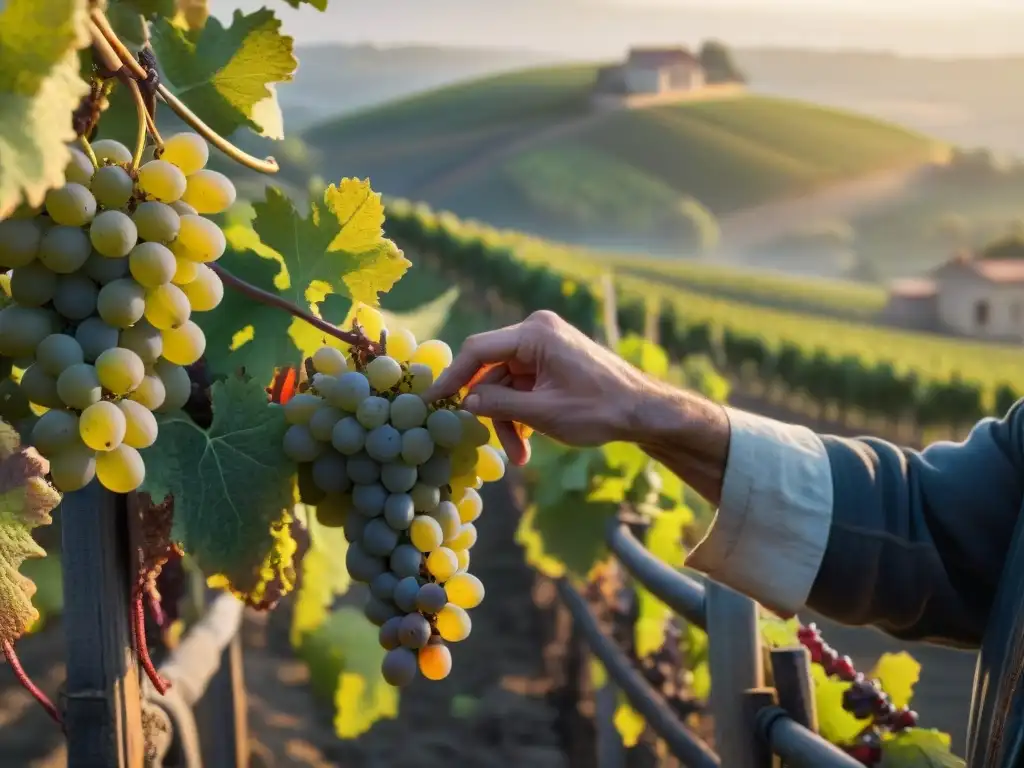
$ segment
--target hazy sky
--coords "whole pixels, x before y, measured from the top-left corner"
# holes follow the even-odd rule
[[[533,49],[576,57],[607,57],[635,44],[695,44],[707,37],[717,37],[737,46],[801,47],[887,50],[903,54],[936,56],[1024,54],[1024,0],[511,0],[330,0],[327,12],[320,14],[307,5],[297,11],[280,2],[270,4],[285,22],[285,30],[300,43],[329,42],[412,43]],[[235,7],[250,10],[267,5],[267,0],[210,0],[215,14],[225,18]]]

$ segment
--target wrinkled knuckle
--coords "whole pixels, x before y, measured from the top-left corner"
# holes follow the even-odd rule
[[[538,326],[549,329],[554,329],[560,326],[563,321],[554,311],[543,309],[531,313],[528,318],[529,322]]]

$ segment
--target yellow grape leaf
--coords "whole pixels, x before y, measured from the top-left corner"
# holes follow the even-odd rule
[[[795,617],[787,620],[766,611],[761,611],[758,619],[762,638],[770,648],[787,648],[800,645],[797,635],[800,624],[799,619]]]
[[[37,586],[19,571],[25,559],[45,557],[46,552],[32,539],[32,529],[51,523],[50,513],[60,502],[62,496],[43,479],[49,471],[49,464],[34,448],[22,446],[17,432],[5,422],[0,422],[0,643],[13,643],[38,620],[39,614],[31,601]]]
[[[646,728],[646,721],[640,714],[635,711],[626,699],[620,692],[618,705],[613,718],[613,722],[622,739],[624,745],[628,748],[635,747]]]
[[[675,511],[663,513],[654,518],[647,531],[646,547],[653,556],[667,565],[678,568],[683,565],[685,554],[682,540],[684,527],[693,519],[684,506]],[[665,628],[672,615],[672,611],[648,590],[637,583],[638,611],[639,615],[635,627],[636,655],[643,658],[657,651],[665,642]]]
[[[607,671],[603,664],[595,656],[589,656],[589,662],[590,682],[591,686],[594,690],[598,690],[602,688],[606,685],[608,680]]]
[[[345,593],[351,584],[345,561],[348,544],[342,528],[328,528],[319,524],[313,509],[309,507],[305,516],[311,541],[311,545],[302,560],[301,567],[302,578],[293,609],[290,639],[292,646],[298,648],[306,635],[320,627],[328,618],[332,604],[337,596]]]
[[[834,678],[828,677],[822,668],[816,664],[811,666],[811,673],[815,688],[816,703],[819,716],[819,727],[821,736],[832,743],[841,745],[851,743],[865,726],[869,724],[870,719],[858,719],[842,707],[842,695],[849,687],[850,683]]]
[[[951,752],[951,740],[948,734],[931,729],[912,728],[896,734],[887,734],[882,740],[882,759],[877,768],[964,768],[966,762]]]
[[[913,696],[913,687],[919,681],[921,666],[906,650],[898,653],[886,653],[882,655],[868,676],[869,680],[876,678],[880,681],[881,687],[888,695],[893,705],[900,708],[909,706],[911,700]]]

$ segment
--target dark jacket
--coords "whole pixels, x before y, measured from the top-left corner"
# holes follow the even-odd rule
[[[807,605],[847,624],[872,624],[900,638],[981,649],[971,710],[966,758],[970,768],[1016,768],[1024,765],[1024,529],[1020,522],[1024,497],[1024,400],[1000,420],[990,419],[978,424],[964,443],[939,442],[920,452],[903,449],[881,440],[823,437],[833,475],[833,520],[825,555]]]

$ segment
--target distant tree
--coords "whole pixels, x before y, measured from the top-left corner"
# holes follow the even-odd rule
[[[1024,259],[1024,237],[1012,234],[992,242],[982,249],[980,256],[983,259],[999,260],[1004,259]]]
[[[682,241],[683,248],[704,254],[717,248],[720,237],[720,228],[714,215],[699,202],[691,198],[685,198],[678,203],[672,211],[666,227],[672,237]]]
[[[699,54],[699,60],[706,73],[708,83],[726,83],[731,82],[744,83],[746,79],[743,73],[736,64],[730,51],[724,43],[716,40],[707,40],[702,44]]]

